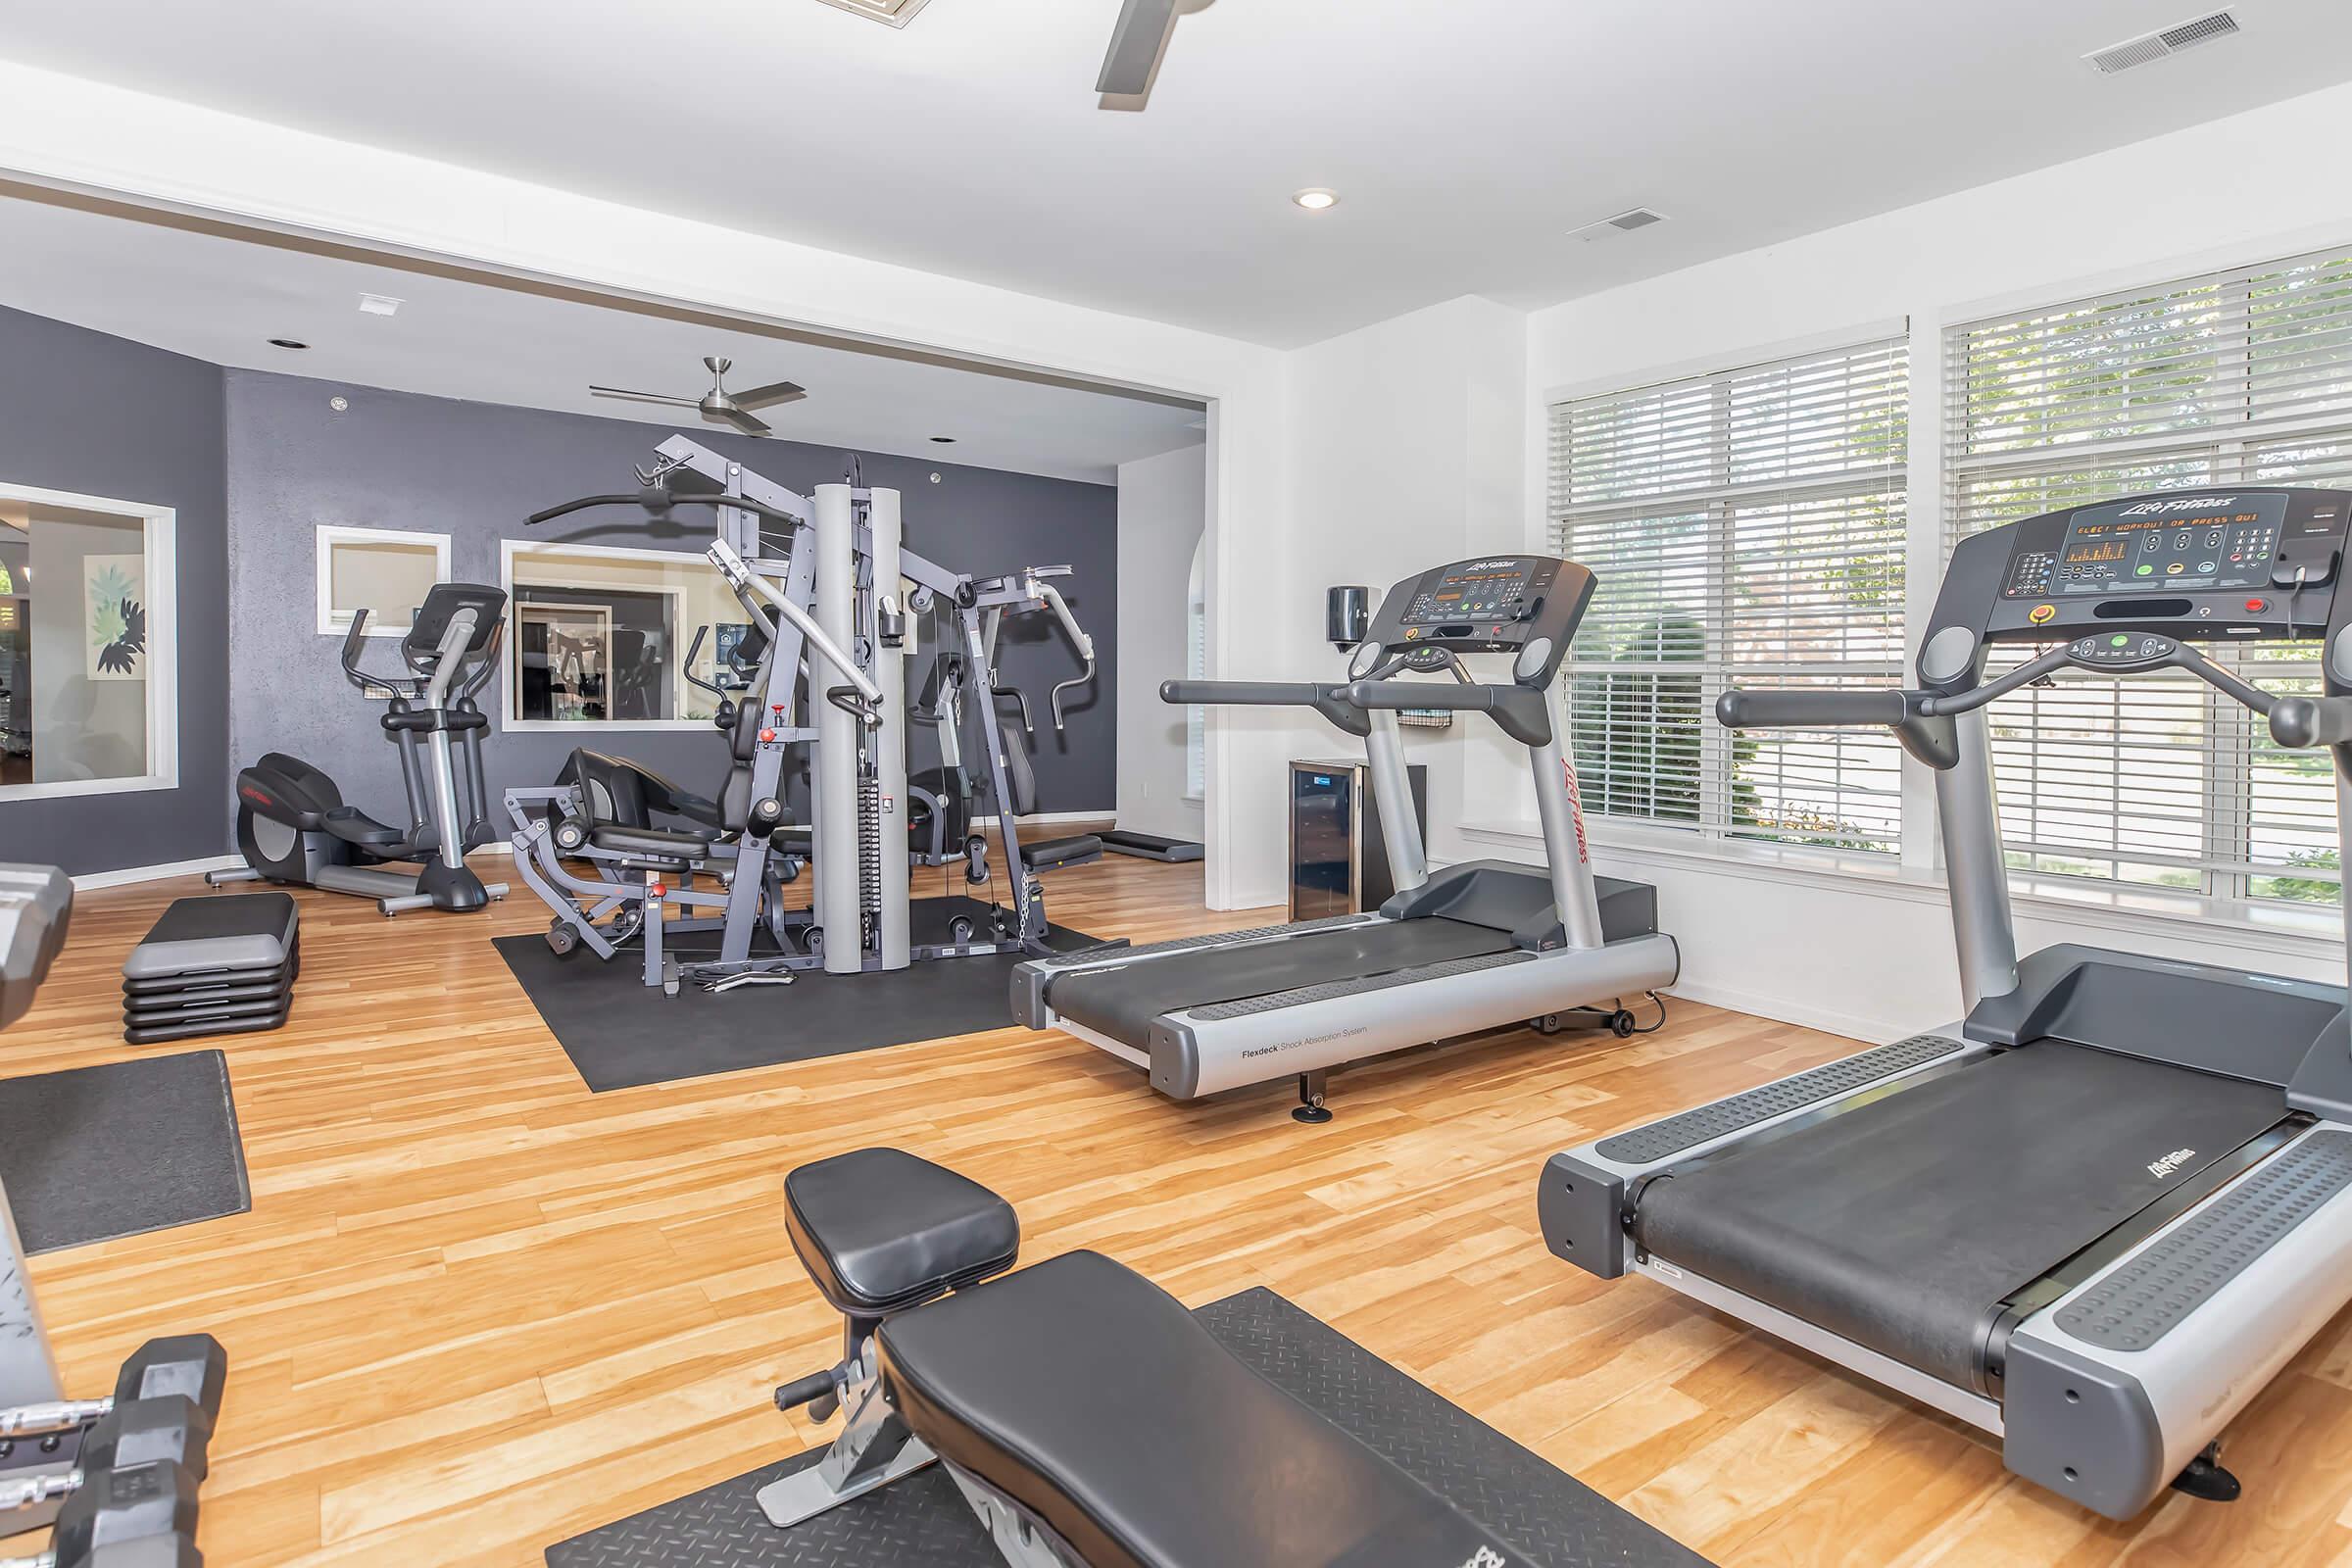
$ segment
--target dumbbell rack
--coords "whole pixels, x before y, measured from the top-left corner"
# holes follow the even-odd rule
[[[53,867],[0,864],[0,1028],[12,1023],[29,1006],[33,994],[63,945],[71,914],[72,883]],[[7,1199],[4,1183],[0,1183],[0,1407],[46,1403],[63,1398],[62,1381],[31,1286],[25,1252]],[[78,1450],[78,1430],[50,1443],[32,1439],[17,1440],[0,1458],[0,1487],[72,1462]],[[0,1516],[0,1537],[45,1525],[56,1510],[50,1506]]]

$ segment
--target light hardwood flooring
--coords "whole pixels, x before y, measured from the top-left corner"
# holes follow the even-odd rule
[[[820,1437],[768,1405],[773,1385],[831,1361],[839,1329],[791,1257],[780,1217],[780,1178],[798,1162],[867,1144],[899,1145],[965,1171],[1018,1204],[1030,1259],[1091,1246],[1145,1271],[1191,1304],[1264,1284],[1722,1564],[2352,1564],[2352,1320],[2338,1319],[2236,1424],[2226,1454],[2249,1494],[2229,1508],[2171,1497],[2129,1526],[2104,1522],[2007,1477],[1985,1442],[1639,1279],[1602,1284],[1550,1257],[1534,1229],[1536,1173],[1553,1150],[1849,1052],[1850,1041],[1682,1002],[1653,1037],[1510,1035],[1409,1054],[1334,1077],[1332,1125],[1294,1124],[1287,1082],[1186,1106],[1154,1096],[1140,1074],[1068,1038],[1011,1030],[599,1096],[586,1092],[488,940],[545,923],[522,893],[484,917],[377,916],[368,903],[304,892],[305,965],[293,1020],[282,1031],[222,1041],[255,1188],[249,1215],[42,1256],[33,1273],[75,1390],[103,1389],[117,1360],[148,1334],[209,1328],[228,1345],[233,1372],[204,1503],[203,1546],[215,1565],[534,1565],[546,1544],[766,1463]],[[29,1019],[0,1039],[0,1076],[118,1058],[121,957],[188,880],[84,895],[67,954]],[[1115,858],[1051,878],[1056,920],[1101,935],[1150,940],[1263,921],[1202,907],[1200,868]]]

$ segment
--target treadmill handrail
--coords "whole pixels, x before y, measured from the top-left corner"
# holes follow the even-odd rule
[[[2300,749],[2352,745],[2352,696],[2289,697],[2277,699],[2269,712],[2270,727],[2275,742],[2287,748]]]
[[[1163,681],[1160,688],[1161,701],[1175,706],[1295,706],[1311,708],[1343,731],[1361,738],[1370,734],[1371,722],[1366,710],[1347,699],[1344,686],[1334,683],[1186,679]]]
[[[1343,697],[1359,708],[1375,710],[1444,710],[1487,712],[1512,738],[1527,746],[1541,746],[1553,737],[1545,691],[1525,686],[1460,682],[1449,683],[1404,680],[1368,679],[1354,681],[1340,689]]]
[[[2092,675],[2121,677],[2167,669],[2183,669],[2256,712],[2272,718],[2275,739],[2289,748],[2352,743],[2352,699],[2280,698],[2216,664],[2188,644],[2168,639],[2162,652],[2122,665],[2102,664],[2078,655],[2073,644],[2058,647],[1984,683],[1953,691],[1905,688],[1802,690],[1749,688],[1725,691],[1715,704],[1718,722],[1729,729],[1859,727],[1882,726],[1892,729],[1907,752],[1929,766],[1946,770],[1958,762],[1957,739],[1952,720],[2030,685],[2048,683],[2060,672],[2080,670]]]

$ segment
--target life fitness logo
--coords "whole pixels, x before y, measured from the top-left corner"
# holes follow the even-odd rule
[[[1562,763],[1565,783],[1572,808],[1572,818],[1578,856],[1580,863],[1590,864],[1589,853],[1579,778],[1572,761],[1563,757]]]
[[[1460,569],[1468,571],[1478,571],[1503,568],[1516,564],[1514,559],[1500,559],[1474,563]]]
[[[2178,510],[2183,511],[2235,505],[2235,495],[2175,499],[2145,503],[2126,509],[2122,515],[2133,516]]]

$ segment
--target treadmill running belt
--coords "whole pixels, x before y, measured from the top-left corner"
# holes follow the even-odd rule
[[[1660,1177],[1643,1190],[1636,1210],[1636,1240],[1646,1250],[1963,1389],[1976,1389],[1985,1326],[1996,1303],[2280,1119],[2286,1112],[2278,1090],[2042,1039],[1790,1133]]]
[[[1125,965],[1071,973],[1052,979],[1045,1000],[1055,1013],[1140,1050],[1147,1044],[1151,1020],[1161,1013],[1507,950],[1513,946],[1509,933],[1438,916],[1326,928],[1281,940],[1203,948]]]

